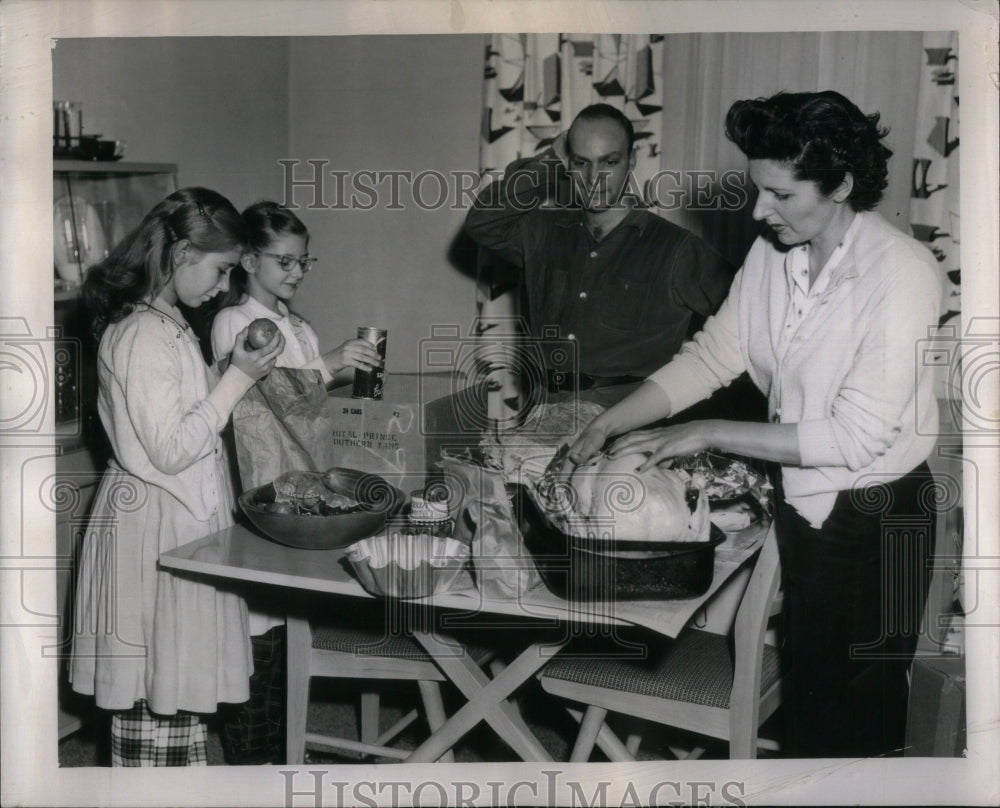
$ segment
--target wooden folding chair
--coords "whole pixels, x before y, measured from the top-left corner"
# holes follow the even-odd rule
[[[542,672],[539,682],[547,692],[586,705],[585,711],[567,708],[581,724],[570,761],[587,761],[596,742],[612,760],[634,760],[639,747],[636,738],[623,745],[604,724],[609,712],[621,713],[729,741],[731,758],[756,758],[758,747],[776,749],[776,744],[758,738],[758,727],[779,707],[780,680],[777,648],[765,642],[770,618],[780,612],[778,551],[773,524],[763,543],[735,618],[733,646],[729,637],[691,629],[685,630],[664,654],[640,661],[612,657],[580,659],[556,657]],[[670,750],[680,757],[698,757],[705,751],[701,747],[688,751]]]
[[[288,616],[287,621],[287,755],[289,764],[303,763],[307,744],[402,760],[411,752],[389,744],[420,716],[417,709],[412,709],[401,719],[383,732],[380,727],[380,707],[379,680],[413,681],[417,683],[427,724],[432,732],[444,724],[446,717],[440,686],[447,679],[431,658],[416,641],[407,636],[383,631],[380,627],[323,625],[311,626],[306,618]],[[361,694],[359,739],[342,738],[307,732],[307,724],[310,684],[313,677],[320,677],[362,680],[366,683]],[[479,664],[501,665],[490,651],[479,648],[467,648]],[[453,753],[447,752],[439,760],[453,761]]]

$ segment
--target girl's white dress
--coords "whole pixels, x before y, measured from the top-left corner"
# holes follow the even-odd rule
[[[78,566],[73,651],[69,675],[75,691],[93,695],[102,709],[125,709],[144,698],[153,713],[169,715],[179,710],[215,713],[217,702],[242,702],[249,698],[248,678],[253,668],[245,600],[204,582],[157,569],[159,554],[232,525],[233,500],[224,448],[219,436],[241,391],[240,384],[223,384],[209,397],[219,378],[205,363],[195,337],[176,308],[157,300],[106,328],[98,351],[99,413],[115,454],[98,490]]]

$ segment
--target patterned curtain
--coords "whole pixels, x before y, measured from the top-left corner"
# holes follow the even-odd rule
[[[914,237],[926,244],[937,258],[941,272],[943,293],[939,335],[946,339],[961,337],[960,327],[959,180],[959,153],[958,36],[956,32],[928,32],[923,35],[923,51],[916,123],[916,137],[913,165],[910,220]],[[961,391],[955,367],[947,367],[938,382],[938,395],[942,398],[961,398]]]
[[[952,444],[963,419],[962,410],[963,393],[962,362],[969,369],[967,383],[977,385],[976,364],[981,362],[974,349],[963,358],[963,349],[955,350],[962,336],[960,311],[959,153],[958,34],[954,32],[928,32],[923,35],[921,69],[917,108],[911,195],[910,223],[914,237],[926,244],[936,257],[941,273],[943,294],[940,319],[935,339],[928,344],[942,350],[925,353],[924,361],[931,361],[936,369],[935,391],[942,404],[943,427],[939,447],[932,459],[934,471],[939,480],[962,477],[961,451]],[[935,577],[930,596],[932,607],[946,614],[954,610],[953,602],[968,605],[965,599],[965,579],[961,563],[963,529],[961,508],[951,508],[947,513],[943,529],[938,537],[938,553],[943,557],[948,576]]]
[[[496,179],[510,161],[543,152],[584,106],[600,102],[613,105],[628,115],[636,130],[637,159],[635,177],[640,186],[660,169],[662,91],[662,36],[638,35],[498,34],[487,37],[480,164],[484,185]],[[520,316],[520,287],[516,271],[484,252],[480,251],[476,333],[481,340],[482,367],[489,384],[488,414],[501,426],[515,423],[520,411],[521,395],[516,374],[510,371],[515,341],[527,328]]]

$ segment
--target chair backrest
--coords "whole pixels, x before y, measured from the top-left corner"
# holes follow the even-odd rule
[[[730,699],[731,757],[754,757],[756,734],[760,719],[760,694],[765,638],[770,617],[777,613],[780,567],[775,529],[772,522],[762,546],[736,616],[734,630],[734,681]]]

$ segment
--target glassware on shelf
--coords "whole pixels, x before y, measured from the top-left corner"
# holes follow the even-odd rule
[[[107,257],[111,249],[124,235],[121,231],[117,202],[113,200],[104,200],[93,203],[102,227],[105,240],[105,244],[102,257]]]
[[[54,261],[57,274],[66,287],[75,287],[81,283],[86,270],[106,256],[107,244],[104,228],[95,206],[80,198],[66,195],[54,203]]]
[[[82,106],[78,101],[53,101],[53,149],[55,155],[69,155],[79,148],[82,135]]]

